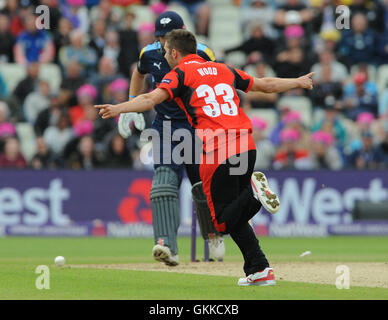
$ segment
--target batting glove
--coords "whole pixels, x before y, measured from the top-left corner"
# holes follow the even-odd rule
[[[120,114],[120,115],[118,123],[118,130],[120,135],[125,139],[132,135],[132,123],[140,131],[144,130],[145,126],[145,122],[143,114],[139,113],[131,112],[127,113]]]

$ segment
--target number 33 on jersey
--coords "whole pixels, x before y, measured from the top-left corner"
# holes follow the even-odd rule
[[[248,129],[251,133],[251,122],[240,107],[240,101],[236,89],[248,92],[253,83],[253,77],[240,70],[229,67],[225,64],[206,61],[197,55],[192,54],[183,58],[177,67],[175,68],[165,76],[158,87],[167,90],[171,99],[175,99],[180,108],[184,110],[192,126],[197,129],[210,129],[214,130],[221,129]]]

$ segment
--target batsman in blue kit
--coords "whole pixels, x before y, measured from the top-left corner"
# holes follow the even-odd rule
[[[172,154],[172,149],[182,141],[172,141],[171,137],[175,130],[184,128],[191,132],[192,144],[194,150],[194,130],[189,123],[183,110],[172,100],[155,106],[156,116],[151,126],[159,133],[159,139],[152,139],[154,155],[157,149],[160,158],[155,160],[152,186],[150,196],[153,221],[153,227],[155,244],[152,251],[153,256],[156,260],[164,263],[169,266],[175,266],[179,264],[177,240],[178,227],[180,223],[179,200],[179,189],[185,169],[192,186],[192,195],[202,236],[205,240],[209,240],[209,252],[217,260],[222,259],[225,251],[223,238],[216,230],[211,221],[211,215],[206,200],[199,174],[199,163],[194,161],[195,154],[189,163],[175,163]],[[142,49],[137,66],[132,75],[130,86],[130,100],[143,92],[146,75],[150,73],[155,87],[171,69],[164,57],[164,36],[169,32],[175,29],[184,29],[184,22],[176,12],[168,11],[160,15],[155,22],[155,33],[156,41]],[[131,123],[139,130],[144,130],[145,122],[142,114],[136,113],[126,113],[120,115],[118,126],[120,134],[126,139],[131,133]],[[197,48],[198,55],[209,61],[215,61],[214,53],[205,45],[198,43]],[[168,136],[164,136],[163,132],[169,132]],[[163,150],[170,150],[164,154]]]

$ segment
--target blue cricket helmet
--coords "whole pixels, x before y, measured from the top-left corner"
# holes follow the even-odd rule
[[[178,29],[183,29],[184,25],[183,19],[182,19],[180,15],[175,12],[171,11],[167,11],[158,16],[158,17],[155,22],[155,34],[153,34],[157,37],[162,37],[167,33],[173,30]]]

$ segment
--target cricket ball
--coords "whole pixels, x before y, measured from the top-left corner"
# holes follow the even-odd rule
[[[62,256],[57,256],[55,259],[55,265],[60,267],[64,266],[65,262],[65,258]]]

